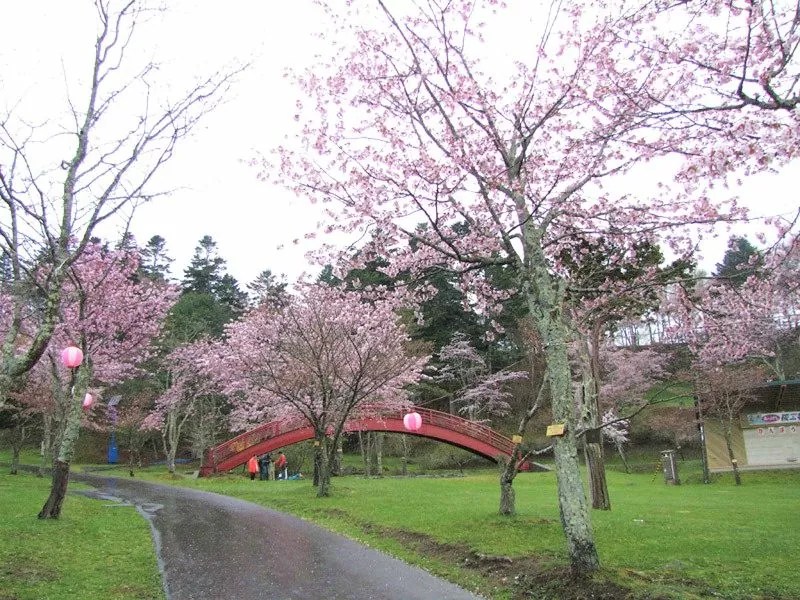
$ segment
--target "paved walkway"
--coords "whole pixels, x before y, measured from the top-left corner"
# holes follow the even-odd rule
[[[477,600],[477,596],[424,571],[294,517],[247,502],[216,494],[128,479],[72,474],[73,479],[93,485],[97,490],[84,493],[102,499],[132,503],[150,521],[167,597],[171,600],[212,600],[226,598],[241,600],[339,599],[344,600]]]

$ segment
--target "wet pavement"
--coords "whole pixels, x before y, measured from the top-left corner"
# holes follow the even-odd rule
[[[133,480],[74,474],[73,478],[96,487],[86,495],[133,504],[150,522],[168,600],[197,600],[229,598],[239,600],[339,599],[344,600],[475,600],[479,597],[420,569],[294,517],[247,502],[212,493]]]

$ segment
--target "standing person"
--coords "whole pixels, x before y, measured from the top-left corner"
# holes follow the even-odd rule
[[[247,466],[251,481],[255,479],[255,475],[259,470],[258,458],[254,455],[248,460]]]
[[[278,478],[286,480],[288,473],[287,464],[287,460],[285,455],[282,451],[275,463],[275,467]]]
[[[259,478],[263,481],[268,479],[269,465],[271,461],[271,456],[268,452],[259,458]]]

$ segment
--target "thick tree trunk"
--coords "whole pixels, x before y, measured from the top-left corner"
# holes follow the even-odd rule
[[[59,519],[62,506],[67,490],[71,463],[59,460],[55,460],[53,465],[51,490],[48,498],[38,515],[38,519]]]
[[[587,575],[599,568],[599,559],[595,545],[578,459],[577,443],[574,431],[575,421],[572,415],[572,396],[570,388],[570,375],[565,346],[562,355],[549,357],[548,366],[552,396],[553,413],[555,421],[566,425],[564,435],[555,438],[554,453],[560,515],[566,539],[573,572],[577,575]],[[548,354],[553,354],[552,349]]]
[[[529,292],[529,306],[541,338],[544,350],[551,394],[553,417],[556,423],[565,424],[565,434],[555,438],[554,453],[560,515],[570,558],[571,568],[574,574],[581,576],[590,574],[599,568],[599,559],[596,548],[578,460],[571,376],[567,347],[567,328],[563,321],[561,293],[546,270],[546,261],[543,256],[536,261],[534,289]]]
[[[66,425],[59,449],[58,456],[54,463],[52,471],[52,482],[50,495],[38,516],[41,519],[58,518],[67,489],[70,465],[80,430],[80,423],[82,415],[82,400],[86,392],[91,372],[85,361],[80,367],[73,371],[70,378],[70,403]]]
[[[508,482],[504,481],[501,481],[501,487],[500,505],[499,514],[506,516],[510,516],[515,515],[515,491],[513,487],[513,481]]]
[[[580,344],[580,353],[582,372],[582,380],[579,389],[580,394],[579,403],[584,428],[586,432],[584,438],[584,453],[589,479],[589,487],[592,509],[610,510],[611,506],[607,483],[602,444],[602,432],[598,429],[601,424],[598,401],[599,391],[599,367],[597,356],[599,349],[601,328],[595,327],[591,330],[590,339],[581,339]]]
[[[575,435],[569,432],[557,440],[554,447],[554,452],[560,514],[570,556],[571,568],[576,575],[587,575],[599,569],[599,559],[595,545],[583,485],[580,474]]]
[[[611,506],[606,477],[602,445],[598,442],[590,442],[586,441],[584,448],[584,452],[589,476],[590,495],[593,509],[610,510]]]
[[[500,497],[499,514],[505,516],[511,516],[516,514],[515,501],[515,491],[513,487],[513,482],[517,472],[516,459],[516,448],[504,466],[500,479]]]

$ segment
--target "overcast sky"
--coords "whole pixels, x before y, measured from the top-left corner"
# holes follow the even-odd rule
[[[153,235],[162,235],[173,258],[173,276],[179,278],[201,236],[210,235],[217,241],[221,256],[228,261],[229,271],[244,285],[265,269],[294,278],[306,269],[304,235],[315,221],[307,206],[285,190],[257,180],[257,170],[246,162],[278,145],[286,133],[284,128],[294,111],[295,93],[283,76],[286,66],[311,66],[319,45],[312,33],[324,28],[309,0],[282,2],[259,0],[170,0],[162,22],[149,22],[141,33],[139,50],[155,57],[170,75],[208,74],[235,61],[253,62],[228,95],[225,103],[204,119],[191,137],[180,144],[173,159],[162,171],[159,183],[165,189],[177,189],[168,196],[138,209],[131,228],[141,246]],[[66,82],[90,70],[95,31],[94,10],[91,0],[3,0],[4,41],[0,46],[0,108],[15,104],[33,120],[46,117],[54,110],[65,110]],[[102,230],[103,237],[115,238],[120,230],[118,225]]]
[[[244,285],[266,268],[293,279],[306,270],[316,273],[317,267],[308,267],[303,255],[309,248],[302,238],[317,222],[310,207],[283,189],[257,180],[257,170],[246,162],[280,144],[289,129],[297,93],[283,77],[284,68],[302,69],[314,65],[314,55],[326,48],[314,35],[326,27],[310,0],[277,1],[273,0],[170,0],[163,21],[150,23],[142,33],[140,49],[164,63],[164,71],[179,81],[181,76],[208,73],[235,60],[253,62],[220,108],[207,117],[191,138],[183,142],[160,178],[164,188],[178,188],[174,193],[138,210],[131,227],[141,246],[156,233],[166,239],[169,252],[174,259],[173,276],[179,279],[200,237],[210,234],[217,242],[221,256],[228,261],[229,272]],[[52,103],[64,97],[69,79],[90,66],[86,53],[92,50],[95,23],[91,0],[3,0],[4,39],[0,47],[0,103],[18,102],[27,109],[54,110]],[[778,198],[788,198],[789,207],[796,207],[797,167],[788,175],[763,177],[751,182],[743,195],[760,210]],[[721,260],[727,233],[706,251],[706,266]],[[107,228],[102,235],[112,239],[119,233]]]

